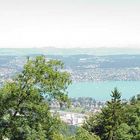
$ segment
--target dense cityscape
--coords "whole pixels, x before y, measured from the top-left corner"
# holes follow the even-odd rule
[[[70,125],[74,125],[78,126],[83,124],[87,115],[88,117],[91,113],[91,112],[95,114],[101,111],[101,107],[102,109],[105,105],[105,102],[100,101],[96,101],[95,99],[89,97],[83,98],[85,97],[80,97],[78,98],[70,98],[71,103],[70,108],[65,107],[67,106],[60,107],[60,106],[59,102],[55,101],[51,101],[51,102],[50,106],[53,114],[58,113],[59,113],[61,119],[65,122]]]
[[[140,66],[139,62],[140,58],[140,55],[118,55],[104,56],[84,55],[80,54],[82,55],[70,55],[66,56],[58,55],[46,55],[46,59],[50,60],[51,59],[57,59],[62,61],[65,65],[65,70],[71,73],[73,82],[98,81],[123,81],[121,80],[128,81],[135,81],[140,80]],[[0,83],[1,83],[6,80],[9,80],[11,76],[15,75],[17,72],[21,71],[22,68],[26,61],[27,56],[11,56],[4,55],[0,56]],[[31,58],[35,55],[31,54]]]

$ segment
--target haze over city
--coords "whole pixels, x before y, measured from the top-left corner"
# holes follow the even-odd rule
[[[136,0],[131,1],[121,0],[115,1],[105,0],[107,1],[101,0],[50,0],[3,0],[5,1],[0,0],[0,47],[2,48],[6,47],[8,48],[12,47],[16,48],[21,47],[45,47],[43,46],[63,47],[67,48],[74,47],[123,47],[139,47],[140,43],[140,38],[139,40],[140,32],[140,2]]]

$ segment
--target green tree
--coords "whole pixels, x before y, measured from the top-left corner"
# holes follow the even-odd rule
[[[70,137],[65,140],[100,140],[100,138],[92,133],[90,133],[84,129],[80,127],[79,127],[76,132],[75,136]]]
[[[103,140],[117,140],[116,130],[118,129],[123,120],[122,113],[123,115],[123,106],[121,102],[121,95],[117,89],[118,88],[115,88],[111,95],[112,99],[106,103],[106,107],[103,108],[99,114],[90,116],[87,120],[83,126],[83,128],[87,129],[90,132],[92,132],[99,136]]]
[[[33,140],[37,139],[44,140],[48,139],[49,140],[53,140],[55,136],[62,138],[60,133],[59,135],[59,130],[61,123],[58,117],[52,116],[50,112],[49,103],[53,99],[58,100],[61,105],[65,103],[69,104],[69,101],[66,89],[71,82],[69,73],[63,71],[63,62],[55,60],[49,60],[48,62],[44,56],[39,56],[34,59],[30,59],[28,58],[27,62],[24,66],[23,71],[19,74],[10,82],[5,83],[0,90],[0,139],[2,140],[6,138],[13,140]]]
[[[132,98],[130,101],[130,103],[126,105],[125,110],[125,123],[127,123],[127,124],[130,128],[130,134],[132,135],[132,139],[135,140],[136,140],[140,139],[140,97],[138,94],[137,96]]]
[[[132,140],[132,136],[130,132],[131,129],[132,128],[125,123],[123,123],[121,124],[120,125],[117,129],[116,132],[117,140]]]

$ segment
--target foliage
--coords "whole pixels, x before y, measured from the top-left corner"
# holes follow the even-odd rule
[[[129,127],[130,125],[130,132],[132,136],[132,138],[133,140],[137,140],[140,139],[140,98],[138,97],[140,97],[138,94],[136,98],[135,96],[135,101],[131,99],[130,102],[130,104],[127,104],[125,114],[125,120],[127,121],[125,121],[128,125]]]
[[[0,140],[8,139],[11,140],[101,140],[140,140],[140,95],[132,97],[130,101],[126,103],[123,103],[120,92],[116,88],[112,91],[111,98],[101,110],[101,113],[93,114],[87,118],[83,126],[78,128],[68,126],[60,121],[59,116],[50,113],[50,109],[49,105],[52,100],[57,100],[63,108],[63,104],[69,106],[70,102],[66,91],[69,84],[71,83],[70,76],[68,73],[63,71],[63,62],[55,60],[51,60],[47,61],[44,56],[39,56],[31,60],[28,58],[22,72],[9,82],[6,82],[0,89]],[[92,104],[91,98],[90,100],[90,104]]]
[[[79,127],[76,132],[75,136],[73,136],[66,139],[69,140],[99,140],[101,139],[97,136],[91,133],[90,133],[84,129]]]
[[[49,102],[53,99],[57,99],[61,105],[65,102],[69,105],[69,101],[68,96],[66,90],[69,84],[71,83],[70,76],[67,72],[62,71],[63,65],[61,61],[54,60],[46,61],[45,56],[39,56],[34,59],[30,59],[28,58],[27,62],[24,67],[22,72],[15,77],[11,82],[7,82],[0,90],[0,139],[4,139],[7,138],[11,140],[32,140],[39,139],[44,140],[46,139],[53,140],[55,136],[61,136],[59,129],[61,125],[59,118],[51,115],[49,106]]]
[[[122,102],[120,94],[116,88],[115,88],[111,96],[112,97],[111,101],[108,101],[105,107],[102,109],[100,113],[96,114],[97,115],[94,114],[87,118],[85,124],[84,122],[83,128],[90,132],[95,133],[98,137],[99,135],[102,140],[139,140],[140,138],[140,95],[136,95],[138,96],[136,97],[131,98],[130,102],[124,103]]]
[[[125,123],[121,123],[123,124],[120,124],[119,128],[117,128],[116,132],[116,136],[118,140],[131,140],[132,139],[132,135],[130,133],[130,128],[131,130],[130,126],[129,126]]]
[[[92,132],[99,136],[100,136],[101,139],[106,140],[116,140],[117,138],[116,131],[120,124],[121,124],[122,120],[122,115],[121,115],[123,111],[121,100],[121,96],[116,87],[113,92],[112,90],[111,98],[112,97],[111,101],[108,101],[106,105],[101,111],[102,112],[98,114],[93,116],[90,116],[85,123],[83,127],[89,131],[90,132]]]

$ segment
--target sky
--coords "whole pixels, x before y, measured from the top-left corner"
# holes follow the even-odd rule
[[[140,47],[140,0],[0,0],[0,47],[3,48],[8,47],[6,48],[12,47],[16,48],[21,47],[49,47],[49,46],[65,48],[74,47],[86,47],[90,48],[95,47],[130,47],[135,46]]]

